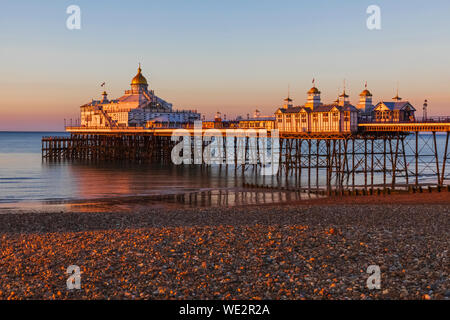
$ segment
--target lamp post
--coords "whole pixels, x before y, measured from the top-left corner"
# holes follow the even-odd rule
[[[425,100],[423,106],[423,121],[427,121],[427,107],[428,105],[427,100]]]

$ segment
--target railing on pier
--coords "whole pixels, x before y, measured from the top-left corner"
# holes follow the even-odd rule
[[[450,123],[450,116],[430,116],[432,117],[422,118],[416,118],[416,122],[421,123]]]
[[[359,130],[363,132],[373,131],[382,132],[406,132],[404,133],[413,132],[450,132],[450,121],[448,122],[393,122],[385,123],[387,122],[373,123],[362,123],[358,125]]]
[[[384,121],[378,120],[376,121],[361,119],[360,118],[358,122],[361,124],[379,124],[384,123],[388,124],[409,123],[450,123],[450,116],[431,116],[433,117],[421,118],[417,118],[413,120],[399,121]]]

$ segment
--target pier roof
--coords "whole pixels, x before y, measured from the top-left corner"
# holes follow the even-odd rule
[[[379,106],[382,105],[386,106],[390,111],[404,110],[407,106],[408,107],[414,111],[416,111],[416,110],[408,101],[394,102],[386,102],[382,101],[376,105],[374,109],[375,109]]]

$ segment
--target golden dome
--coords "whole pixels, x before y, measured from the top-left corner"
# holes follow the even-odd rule
[[[142,75],[140,65],[139,66],[137,75],[133,78],[131,84],[141,84],[148,85],[146,78]]]
[[[306,93],[311,94],[320,94],[320,91],[315,87],[313,87]]]
[[[360,96],[372,96],[372,95],[369,90],[366,89],[362,92],[361,92]]]

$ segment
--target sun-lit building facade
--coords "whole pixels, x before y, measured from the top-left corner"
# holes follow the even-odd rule
[[[239,128],[246,129],[260,129],[273,130],[275,127],[275,117],[273,116],[265,116],[261,115],[261,112],[257,109],[256,109],[252,118],[248,115],[247,119],[239,119]]]
[[[289,96],[285,99],[284,105],[275,112],[275,126],[280,132],[305,133],[341,133],[345,132],[349,133],[358,131],[358,111],[349,101],[349,97],[345,91],[339,96],[338,100],[331,104],[322,104],[320,96],[321,92],[314,86],[307,92],[307,101],[305,105],[293,107],[292,100]]]
[[[367,89],[367,84],[366,82],[365,89],[360,93],[359,97],[360,97],[359,103],[355,106],[358,110],[359,114],[358,121],[368,123],[366,122],[371,122],[373,118],[373,111],[374,107],[373,102],[373,96],[371,92]]]
[[[384,101],[379,102],[373,109],[372,122],[415,122],[415,112],[416,110],[409,101],[404,101],[397,94],[396,97],[392,98],[393,101],[388,102]]]
[[[81,127],[145,127],[149,122],[168,123],[175,126],[179,123],[188,123],[200,119],[200,114],[195,110],[173,110],[172,104],[155,95],[154,90],[149,90],[147,80],[142,73],[140,65],[136,76],[132,79],[130,90],[126,90],[124,95],[117,99],[109,100],[106,91],[102,92],[102,100],[93,100],[89,103],[80,107],[81,111]]]

